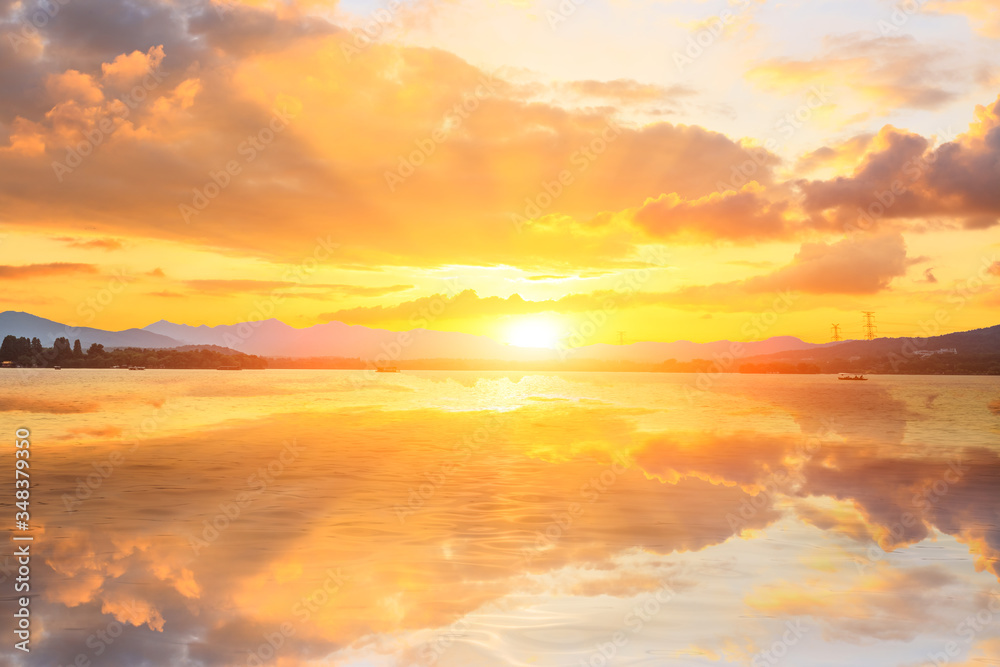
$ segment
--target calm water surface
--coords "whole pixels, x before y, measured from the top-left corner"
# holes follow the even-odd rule
[[[724,376],[712,381],[689,375],[577,373],[406,372],[396,375],[346,371],[0,371],[0,410],[10,436],[22,425],[32,431],[33,639],[30,657],[12,650],[11,632],[0,650],[0,665],[212,666],[721,665],[841,666],[1000,665],[1000,379],[981,377],[873,377],[866,383],[839,382],[831,376]],[[12,558],[7,560],[3,596],[9,600]],[[2,498],[13,498],[11,479],[3,474]]]

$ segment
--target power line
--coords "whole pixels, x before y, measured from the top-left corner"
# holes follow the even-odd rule
[[[831,324],[832,332],[832,338],[833,342],[837,342],[842,340],[840,333],[840,324]]]
[[[863,327],[865,334],[865,339],[870,341],[875,339],[877,329],[874,323],[874,311],[862,311],[865,319]]]

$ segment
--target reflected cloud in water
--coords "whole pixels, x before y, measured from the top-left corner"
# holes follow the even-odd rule
[[[691,377],[582,374],[536,375],[421,373],[352,385],[350,372],[286,372],[210,386],[197,374],[164,373],[119,412],[106,400],[32,443],[38,536],[33,583],[38,630],[30,659],[6,653],[11,664],[70,665],[81,658],[103,665],[594,665],[611,650],[616,664],[767,664],[761,656],[782,653],[787,664],[915,665],[953,639],[962,647],[954,662],[995,659],[1000,626],[997,577],[1000,459],[997,417],[986,407],[998,388],[990,378],[935,378],[931,403],[927,380],[884,378],[849,390],[823,378],[724,377],[694,405],[685,398]],[[175,414],[135,448],[118,437],[151,401],[162,400]],[[981,612],[997,616],[966,641],[958,623]],[[57,400],[65,384],[41,390],[40,406]],[[957,424],[946,405],[967,403],[976,397]],[[108,396],[122,390],[110,384],[94,395]],[[94,480],[85,499],[75,491]]]

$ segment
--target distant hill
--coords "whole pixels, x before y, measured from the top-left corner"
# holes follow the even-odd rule
[[[990,327],[923,338],[878,338],[871,341],[847,341],[808,350],[788,350],[771,354],[748,357],[742,360],[747,370],[754,367],[754,372],[763,372],[781,365],[804,363],[814,365],[822,372],[925,373],[956,374],[981,373],[1000,374],[1000,325]]]
[[[728,355],[735,344],[727,340],[700,344],[688,341],[664,342],[638,342],[627,345],[594,344],[575,349],[564,355],[554,349],[514,347],[484,336],[422,329],[399,332],[333,322],[297,329],[275,319],[258,322],[210,327],[177,324],[161,320],[144,328],[115,332],[85,327],[75,328],[22,312],[0,312],[0,336],[37,337],[48,347],[56,337],[79,338],[85,349],[92,343],[99,343],[110,349],[128,347],[149,349],[178,348],[187,351],[207,350],[222,353],[239,353],[291,360],[311,358],[342,358],[346,360],[409,361],[425,364],[438,360],[474,362],[502,362],[512,368],[522,363],[532,368],[558,367],[565,362],[597,362],[597,367],[607,363],[660,365],[670,360],[684,364],[698,360],[714,360]],[[901,354],[905,344],[914,349],[931,351],[943,348],[956,348],[961,356],[1000,353],[1000,326],[921,339],[882,339],[820,344],[807,343],[790,336],[777,336],[766,340],[738,343],[741,362],[754,364],[775,362],[819,364],[824,370],[873,370],[863,364]],[[984,362],[980,360],[972,362],[978,369]]]
[[[372,359],[384,353],[397,360],[436,359],[490,360],[518,362],[559,361],[564,358],[657,363],[672,358],[683,362],[729,352],[731,341],[719,341],[705,344],[682,341],[670,343],[640,342],[622,346],[598,344],[580,347],[565,355],[551,349],[518,347],[504,344],[485,336],[417,329],[404,333],[332,322],[301,329],[294,328],[276,319],[251,324],[221,325],[216,327],[180,325],[164,321],[147,326],[145,330],[166,336],[186,344],[205,344],[225,346],[250,354],[289,358],[304,357],[335,357]],[[787,350],[811,349],[819,346],[789,336],[742,344],[746,354],[764,354]],[[400,348],[398,356],[391,353],[397,344]]]
[[[87,327],[73,327],[27,313],[16,311],[0,312],[0,336],[11,335],[30,338],[37,337],[45,347],[51,346],[56,338],[64,337],[70,340],[80,339],[84,349],[94,342],[109,348],[116,347],[157,348],[171,348],[182,344],[173,339],[147,330],[134,328],[116,332]]]
[[[604,344],[596,344],[580,348],[573,358],[580,359],[627,361],[642,363],[656,363],[671,359],[683,362],[691,361],[695,359],[712,359],[718,355],[729,354],[735,342],[727,340],[705,343],[697,343],[686,341],[678,341],[669,343],[651,342],[639,342],[624,346]],[[752,341],[739,343],[743,356],[751,356],[798,350],[810,350],[824,346],[805,342],[793,336],[779,336],[760,341]]]

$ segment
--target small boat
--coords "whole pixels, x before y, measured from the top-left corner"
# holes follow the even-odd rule
[[[129,365],[128,370],[133,371],[142,371],[146,370],[146,368],[141,366],[130,366]]]
[[[217,370],[224,371],[238,371],[242,370],[241,366],[237,365],[229,365],[227,366],[221,366],[217,368]]]
[[[859,381],[867,381],[863,374],[839,373],[838,376],[838,380]]]
[[[376,373],[400,373],[399,368],[395,366],[382,366],[376,368]]]
[[[54,370],[62,370],[61,366],[53,366]]]

